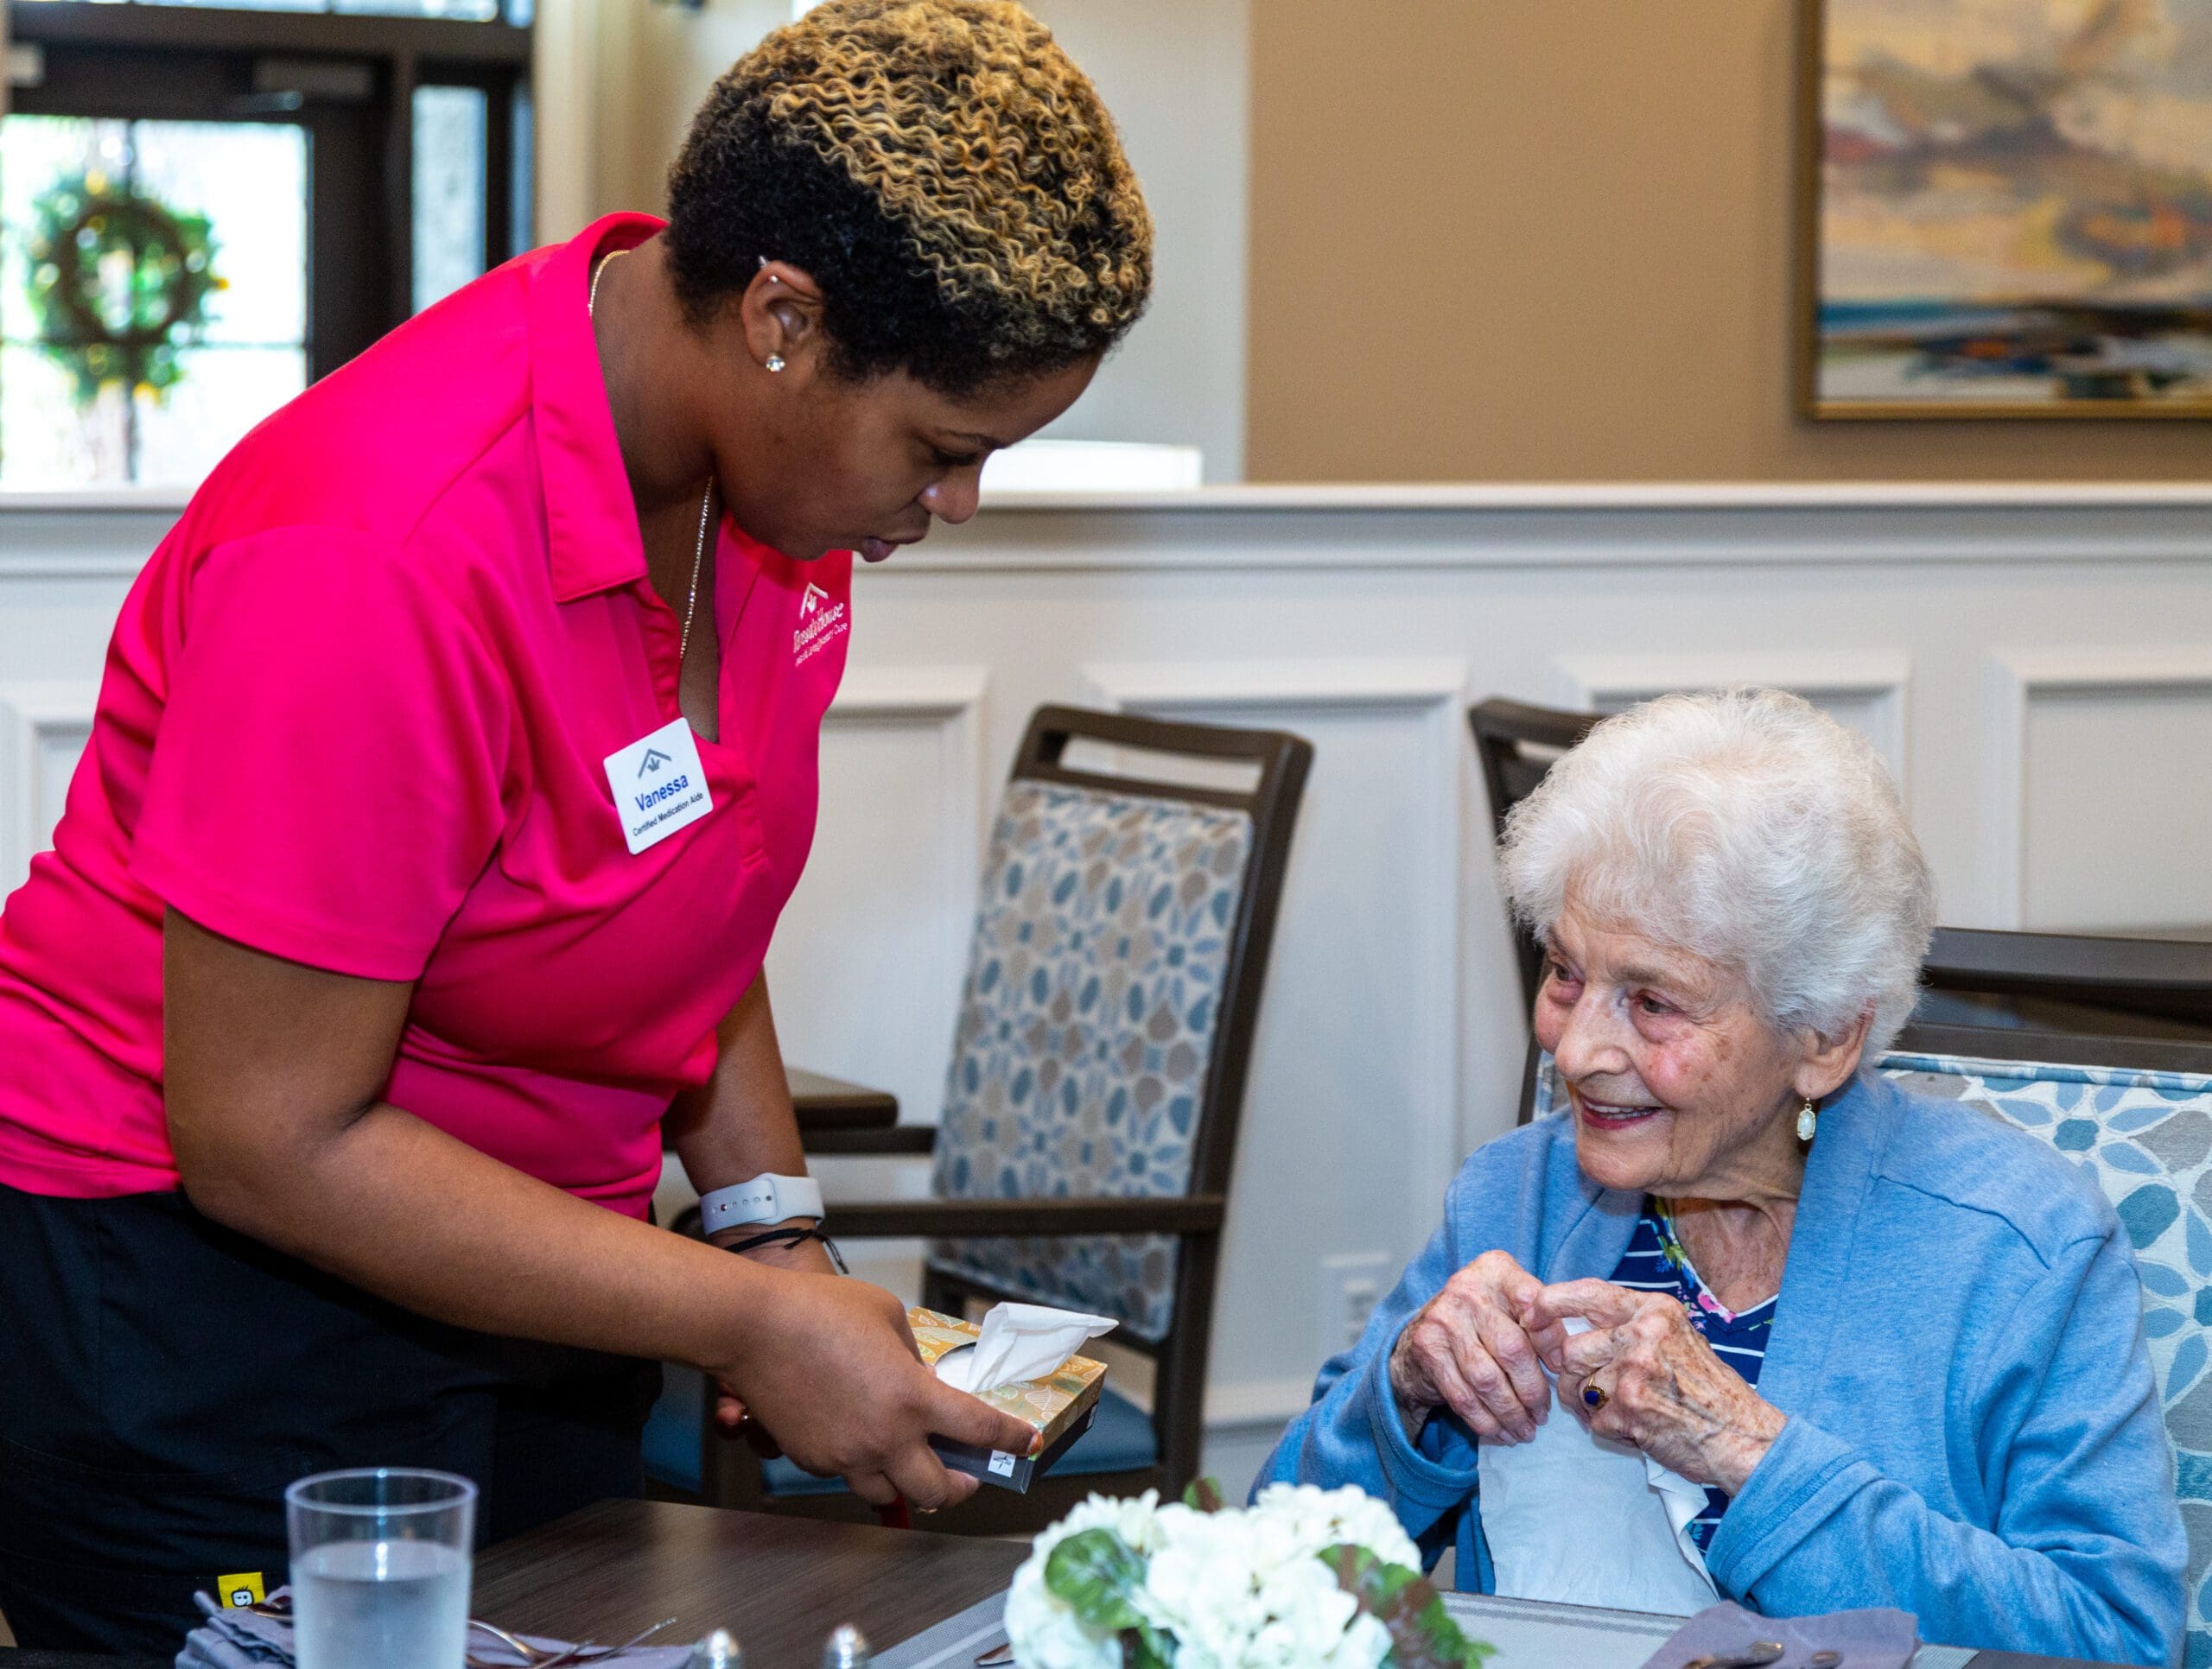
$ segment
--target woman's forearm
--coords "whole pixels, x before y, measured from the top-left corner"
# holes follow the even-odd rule
[[[899,1299],[877,1287],[730,1256],[579,1200],[483,1152],[381,1099],[410,1009],[410,986],[321,971],[227,941],[170,911],[164,931],[164,1094],[172,1145],[185,1191],[206,1215],[416,1313],[490,1332],[692,1364],[712,1374],[749,1406],[798,1463],[882,1503],[901,1492],[926,1507],[965,1495],[926,1445],[931,1433],[996,1449],[1020,1448],[1035,1435],[1014,1418],[941,1384],[921,1365]]]
[[[773,1272],[579,1199],[505,1164],[397,1107],[379,1102],[340,1131],[309,1143],[288,1144],[283,1165],[245,1184],[187,1181],[188,1193],[207,1215],[407,1309],[457,1326],[708,1368],[724,1363]]]
[[[164,1088],[171,1140],[186,1192],[202,1213],[416,1312],[484,1330],[705,1366],[728,1362],[750,1310],[775,1297],[775,1274],[574,1197],[486,1154],[380,1099],[410,1009],[410,987],[343,976],[270,955],[208,932],[172,910],[164,931]]]
[[[756,978],[717,1029],[717,1063],[707,1084],[678,1096],[668,1114],[667,1132],[692,1184],[701,1193],[767,1172],[804,1175],[806,1166],[763,974]]]

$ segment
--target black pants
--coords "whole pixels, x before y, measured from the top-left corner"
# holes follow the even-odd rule
[[[505,1539],[601,1498],[637,1494],[640,1482],[639,1432],[660,1381],[655,1364],[486,1336],[423,1320],[200,1217],[179,1194],[96,1201],[53,1200],[0,1187],[0,1609],[24,1647],[173,1653],[197,1617],[190,1597],[224,1574],[258,1571],[276,1588],[288,1564],[283,1488],[307,1473],[363,1465],[425,1466],[461,1474],[480,1485],[479,1543]]]

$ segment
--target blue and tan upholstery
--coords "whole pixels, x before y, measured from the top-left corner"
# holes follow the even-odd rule
[[[937,1143],[932,1191],[943,1198],[1159,1197],[1186,1192],[1232,930],[1252,849],[1252,820],[1241,810],[1022,779],[1011,784],[991,834]],[[1051,1304],[1113,1316],[1140,1337],[1157,1342],[1172,1328],[1177,1248],[1173,1236],[937,1241],[928,1249],[931,1269]],[[1093,1428],[1055,1469],[1062,1476],[1136,1470],[1154,1464],[1158,1444],[1150,1417],[1109,1386]],[[772,1460],[762,1466],[766,1490],[773,1496],[836,1494],[842,1486]]]
[[[1027,780],[1011,785],[992,834],[938,1140],[933,1190],[942,1197],[1163,1196],[1188,1191],[1198,1114],[1211,1054],[1230,938],[1251,852],[1252,822],[1243,812]],[[1171,1327],[1176,1248],[1169,1236],[937,1241],[928,1252],[931,1268],[1056,1305],[1112,1316],[1141,1337],[1159,1341]]]
[[[2145,1329],[2169,1435],[2176,1453],[2177,1492],[2189,1539],[2185,1663],[2192,1669],[2212,1669],[2212,1620],[2207,1620],[2207,1575],[2212,1568],[2212,1376],[2208,1371],[2208,1327],[2212,1327],[2212,1076],[2122,1068],[2060,1065],[1899,1053],[1885,1056],[1879,1069],[1916,1093],[1955,1101],[2046,1139],[2091,1172],[2110,1200],[2133,1243],[2143,1289]]]

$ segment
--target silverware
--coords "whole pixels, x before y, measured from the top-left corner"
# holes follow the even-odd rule
[[[1756,1641],[1742,1652],[1710,1653],[1690,1660],[1682,1666],[1682,1669],[1758,1669],[1777,1661],[1784,1653],[1786,1648],[1782,1643],[1774,1641]]]
[[[527,1669],[561,1669],[562,1666],[598,1661],[618,1655],[639,1645],[672,1625],[677,1619],[671,1617],[641,1631],[626,1641],[614,1647],[600,1647],[588,1642],[580,1643],[551,1656],[534,1659]]]
[[[474,1618],[468,1620],[467,1628],[490,1634],[522,1659],[525,1666],[535,1665],[542,1659],[556,1656],[555,1652],[550,1648],[535,1647],[495,1625]]]
[[[475,1618],[468,1619],[468,1628],[492,1635],[523,1660],[522,1669],[558,1669],[562,1666],[595,1662],[631,1649],[670,1627],[677,1620],[673,1616],[651,1627],[620,1646],[604,1647],[586,1641],[558,1650],[534,1646],[497,1626]],[[290,1621],[296,1620],[289,1599],[257,1602],[240,1609],[255,1615]],[[471,1656],[467,1660],[473,1669],[512,1669],[512,1666],[496,1666]]]
[[[975,1659],[977,1669],[999,1669],[1014,1662],[1014,1649],[1009,1641],[985,1651]]]

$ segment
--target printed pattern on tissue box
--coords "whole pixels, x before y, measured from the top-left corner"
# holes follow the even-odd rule
[[[1105,1363],[1072,1355],[1048,1379],[1015,1382],[978,1394],[982,1399],[1035,1427],[1043,1439],[1042,1451],[1035,1457],[1013,1456],[935,1439],[932,1444],[947,1464],[1001,1486],[1026,1490],[1032,1478],[1049,1469],[1088,1426],[1099,1400],[1107,1372]],[[924,1308],[910,1308],[907,1318],[923,1362],[932,1368],[948,1353],[975,1343],[982,1333],[978,1323]]]

